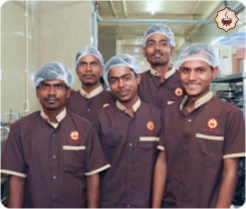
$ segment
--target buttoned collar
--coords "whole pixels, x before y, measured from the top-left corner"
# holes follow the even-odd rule
[[[102,86],[101,85],[99,86],[91,92],[88,94],[83,90],[83,88],[80,89],[80,94],[84,97],[88,99],[89,99],[101,93],[103,90]]]
[[[176,71],[175,67],[173,66],[171,70],[168,71],[165,75],[165,79],[167,79],[173,75]],[[150,73],[155,76],[159,76],[159,72],[153,69],[150,69]]]
[[[116,104],[117,108],[124,112],[128,114],[128,112],[126,108],[125,108],[123,104],[121,104],[117,99]],[[135,113],[140,106],[141,104],[141,101],[139,97],[138,99],[132,107],[132,108]]]
[[[67,111],[66,112],[66,107],[64,107],[64,108],[56,117],[56,118],[58,122],[58,123],[65,118]],[[51,123],[48,117],[45,113],[42,107],[41,110],[40,114],[43,119],[50,123]]]
[[[200,98],[195,102],[195,106],[194,108],[196,109],[206,103],[212,99],[213,95],[213,94],[210,90],[208,93]],[[188,96],[186,94],[180,105],[180,110],[182,111],[185,104],[188,100]]]

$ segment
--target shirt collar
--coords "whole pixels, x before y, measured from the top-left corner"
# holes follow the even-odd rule
[[[83,88],[80,89],[80,94],[84,97],[88,99],[89,99],[101,93],[103,90],[102,86],[101,85],[99,86],[91,92],[88,94],[83,90]]]
[[[168,71],[165,75],[165,79],[167,79],[173,75],[176,71],[175,67],[173,66],[171,70]],[[153,69],[150,69],[150,73],[155,76],[159,76],[159,72]]]
[[[195,102],[195,109],[196,109],[206,103],[212,99],[213,95],[213,94],[210,90],[207,94],[200,98]],[[180,105],[180,110],[182,111],[183,108],[185,104],[188,100],[188,96],[186,94]]]
[[[122,105],[124,104],[121,104],[117,99],[116,104],[117,108],[124,112],[128,114],[128,113],[127,109]],[[141,101],[138,97],[138,99],[132,107],[133,111],[136,112],[140,106],[141,105]]]
[[[65,118],[67,111],[66,112],[66,107],[64,107],[64,108],[56,117],[56,118],[58,122],[58,123]],[[50,123],[51,123],[49,120],[48,116],[46,115],[42,107],[41,110],[40,114],[43,119]]]

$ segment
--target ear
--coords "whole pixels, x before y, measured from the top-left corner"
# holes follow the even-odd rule
[[[76,74],[79,75],[78,72],[78,67],[76,67]]]
[[[218,73],[218,69],[219,70],[217,66],[213,68],[212,73],[212,79],[213,81],[216,77]]]
[[[104,66],[99,67],[101,68],[101,76],[103,74],[104,70]]]
[[[173,47],[171,47],[171,54],[170,52],[171,56],[173,56],[175,52],[175,48]]]
[[[39,100],[39,89],[40,88],[36,87],[36,96]]]
[[[138,86],[139,85],[141,81],[141,74],[137,74],[137,79],[136,77],[137,81]]]
[[[66,97],[67,99],[70,98],[71,92],[71,88],[69,86],[66,91]]]
[[[142,50],[142,52],[144,57],[146,57],[146,52],[144,47]]]

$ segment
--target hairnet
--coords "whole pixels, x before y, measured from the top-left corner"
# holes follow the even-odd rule
[[[96,57],[99,61],[101,66],[104,66],[104,60],[102,55],[97,49],[92,46],[86,46],[84,47],[78,51],[77,55],[76,56],[76,60],[75,67],[76,69],[79,63],[80,59],[86,55],[92,55]]]
[[[172,31],[168,26],[160,24],[156,24],[151,26],[145,31],[143,41],[143,46],[146,47],[146,42],[149,36],[153,35],[154,34],[162,34],[166,36],[169,40],[169,42],[171,46],[171,47],[175,47],[175,39],[174,35]]]
[[[58,79],[63,80],[67,87],[69,87],[73,84],[74,78],[73,74],[72,73],[69,68],[68,68],[64,65],[58,62],[54,61],[46,64],[42,66],[35,72],[34,77],[35,87],[39,86],[40,82],[47,80]]]
[[[142,73],[142,70],[140,66],[138,60],[137,62],[136,58],[130,55],[126,54],[119,54],[121,55],[117,55],[109,59],[109,60],[106,64],[103,75],[104,79],[108,86],[108,75],[110,70],[115,67],[120,66],[124,66],[128,67],[133,70],[136,74],[138,74]]]
[[[195,43],[185,48],[181,53],[178,59],[175,63],[175,67],[178,68],[185,62],[187,61],[194,60],[201,60],[207,63],[211,66],[213,67],[218,66],[220,65],[220,61],[216,54],[216,53],[212,46],[206,43]]]

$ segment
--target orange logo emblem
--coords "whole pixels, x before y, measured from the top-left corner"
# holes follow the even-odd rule
[[[77,140],[79,137],[79,133],[76,131],[72,131],[74,132],[71,132],[70,136],[73,140]]]
[[[177,89],[176,87],[175,93],[178,97],[179,96],[183,95],[183,91],[179,86]]]
[[[226,6],[223,10],[219,10],[217,13],[216,18],[215,16],[214,20],[216,23],[218,28],[224,30],[225,32],[229,32],[228,31],[235,28],[237,23],[239,20],[239,18],[237,16],[235,11],[233,10],[231,10],[227,7]]]
[[[106,107],[109,106],[111,105],[109,103],[105,103],[103,106],[104,109]]]
[[[218,124],[216,120],[213,118],[214,119],[210,119],[208,122],[208,126],[211,128],[216,128]]]
[[[155,127],[153,121],[152,123],[151,121],[147,123],[147,128],[152,131],[152,129],[153,131]]]

